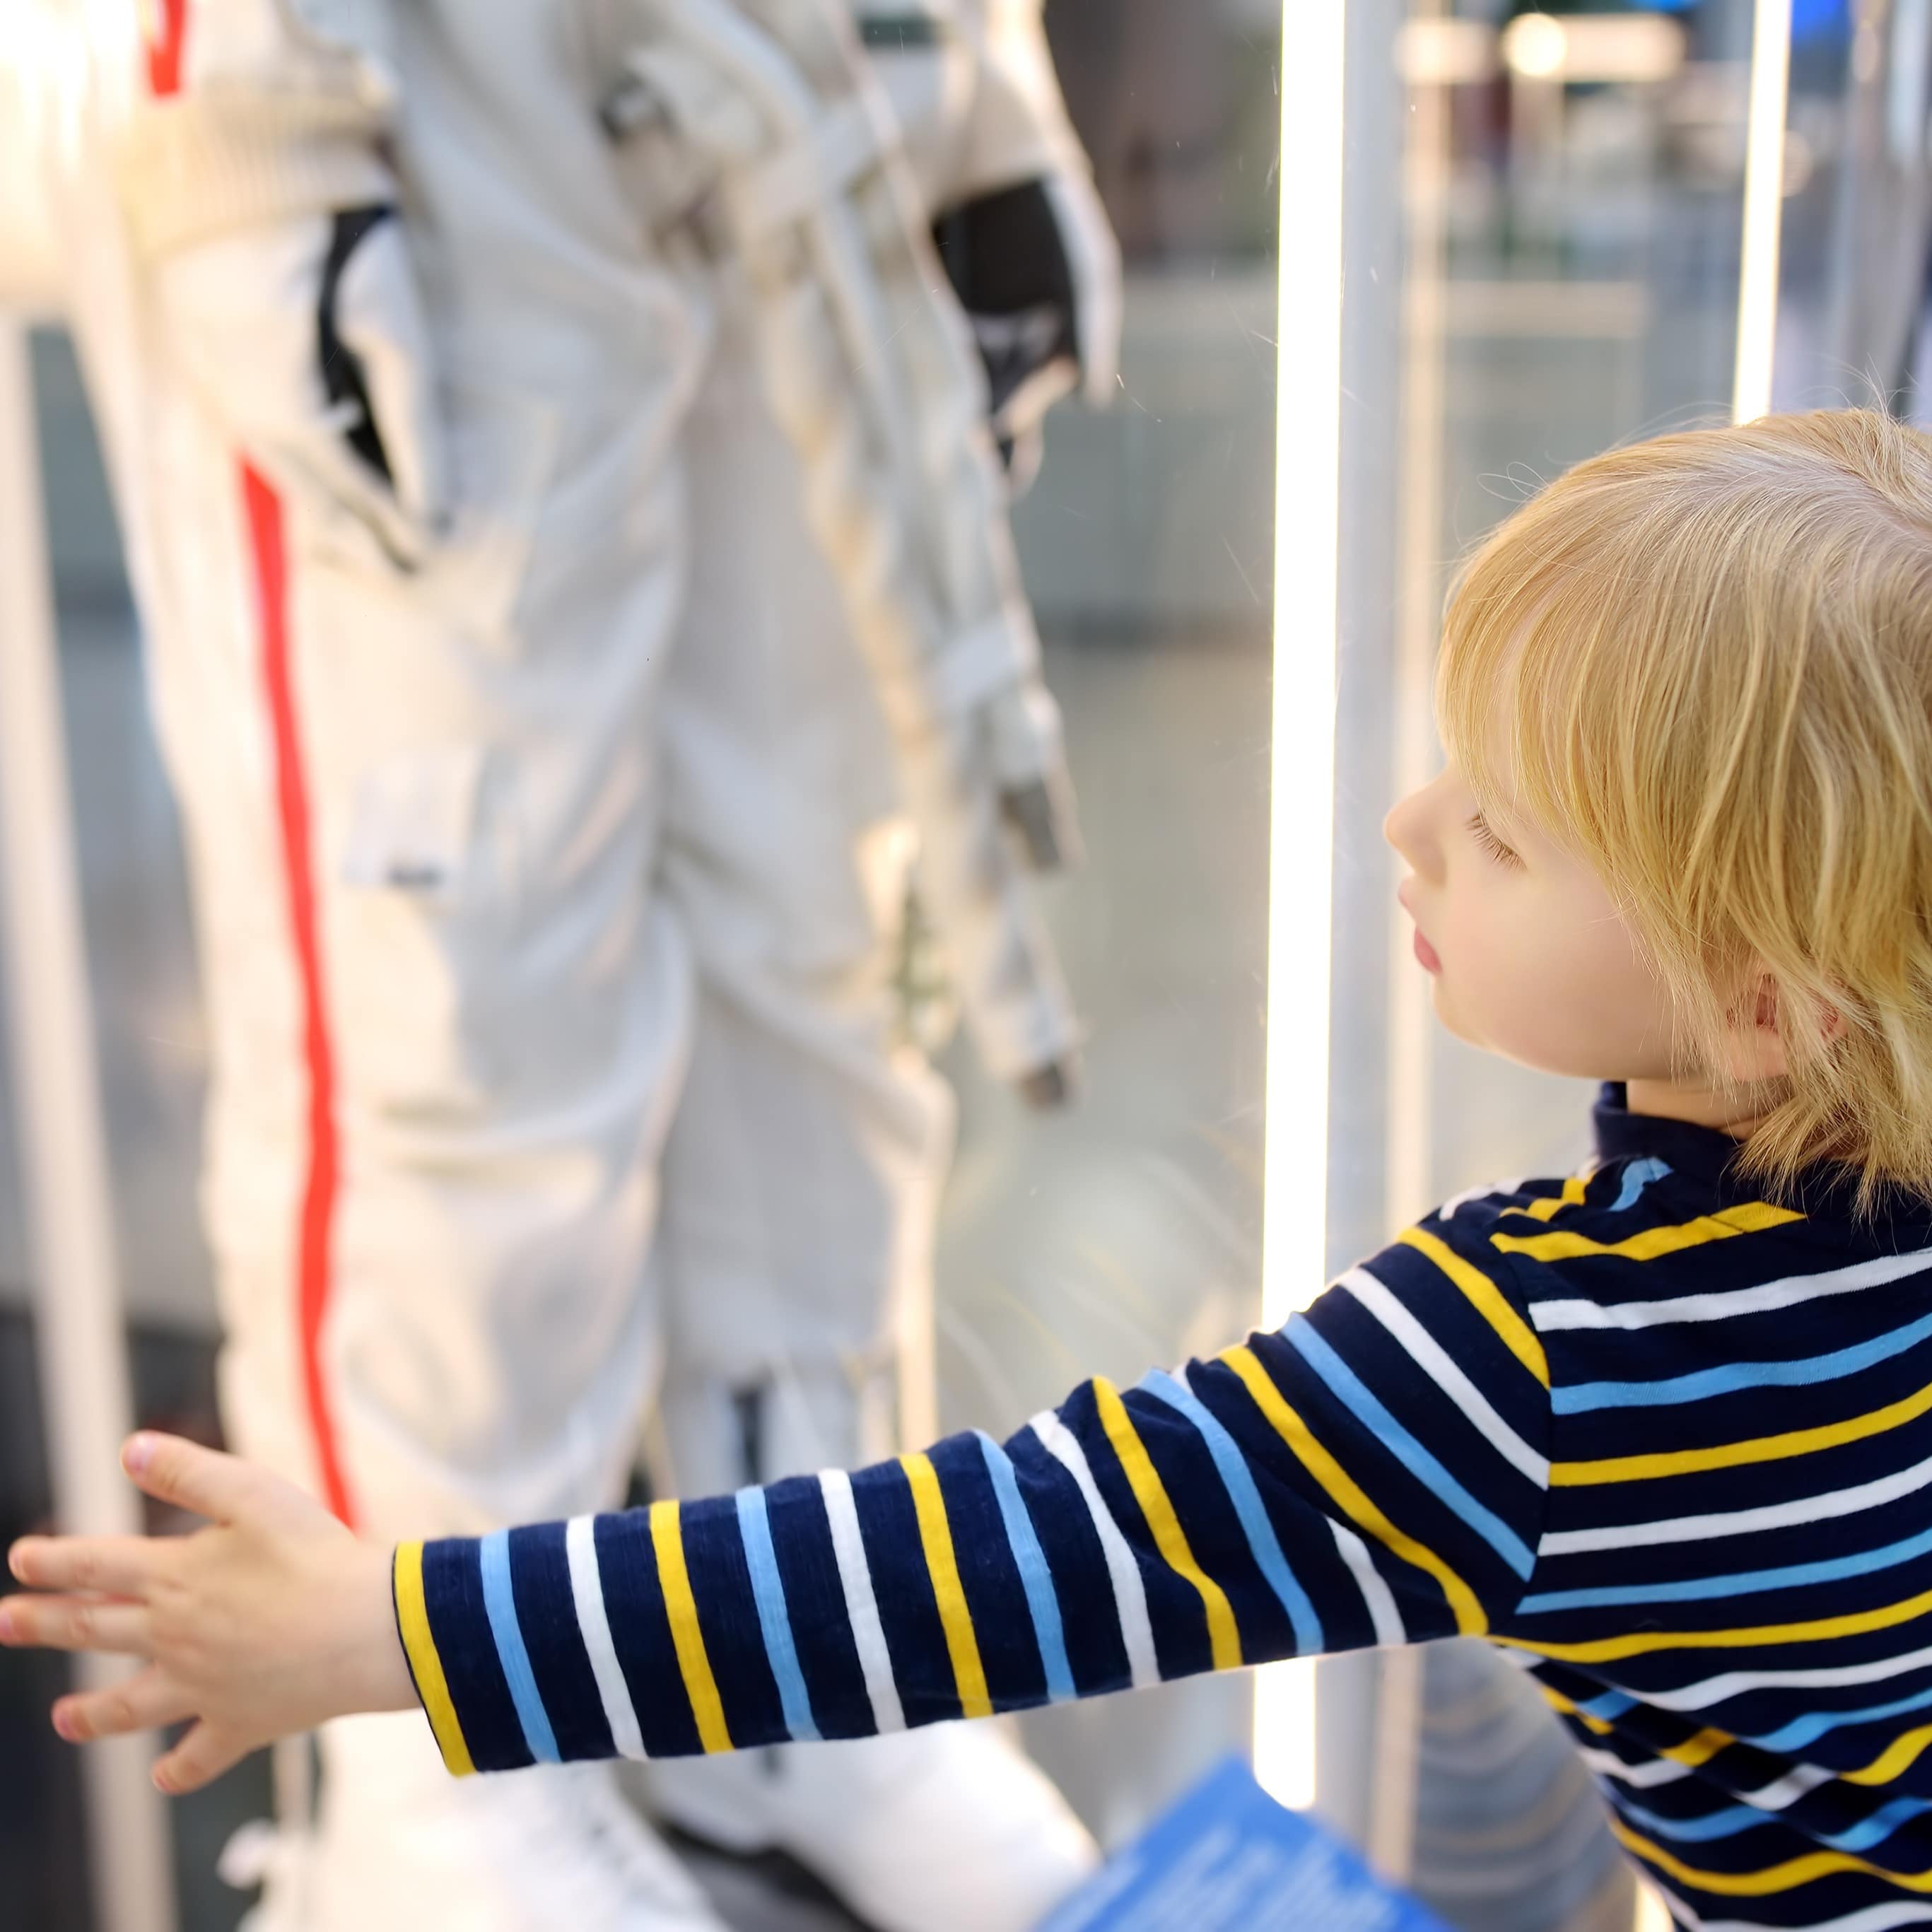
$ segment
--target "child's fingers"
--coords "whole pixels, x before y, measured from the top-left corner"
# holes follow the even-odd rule
[[[151,1666],[124,1682],[101,1690],[64,1697],[56,1703],[52,1717],[55,1730],[65,1739],[76,1743],[172,1725],[194,1714],[194,1702],[160,1667]]]
[[[71,1652],[100,1652],[142,1656],[149,1654],[151,1636],[150,1614],[144,1605],[109,1599],[62,1596],[14,1596],[0,1600],[0,1642],[13,1647],[36,1647]]]
[[[122,1451],[124,1467],[138,1486],[149,1495],[218,1522],[229,1522],[259,1492],[259,1474],[240,1460],[172,1436],[144,1431],[130,1438]]]
[[[158,1790],[170,1795],[180,1795],[197,1790],[222,1774],[248,1754],[250,1745],[205,1719],[194,1725],[182,1741],[155,1764],[151,1776]]]
[[[14,1545],[8,1559],[13,1575],[20,1581],[42,1588],[135,1597],[143,1595],[163,1559],[154,1544],[138,1538],[22,1538]]]

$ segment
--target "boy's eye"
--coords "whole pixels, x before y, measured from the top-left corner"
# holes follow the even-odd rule
[[[1520,856],[1498,836],[1479,809],[1466,820],[1467,829],[1480,847],[1499,863],[1516,867],[1522,863]]]

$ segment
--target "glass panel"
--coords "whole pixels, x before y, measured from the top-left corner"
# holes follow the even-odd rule
[[[1253,0],[1177,8],[1167,0],[1056,0],[1046,14],[1059,68],[1126,256],[1125,331],[1118,395],[1105,414],[1063,410],[1049,424],[1043,470],[1016,512],[1016,540],[1046,641],[1048,677],[1065,711],[1089,852],[1082,870],[1052,890],[1048,912],[1089,1033],[1084,1094],[1063,1115],[1030,1116],[956,1049],[944,1063],[963,1102],[960,1148],[941,1225],[938,1352],[946,1426],[1008,1426],[1094,1372],[1121,1380],[1234,1341],[1254,1322],[1259,1268],[1273,531],[1277,10]],[[1117,1841],[1217,1756],[1246,1744],[1250,1691],[1240,1681],[1188,1684],[1028,1718],[1028,1738],[1106,1840]]]
[[[1260,1266],[1277,267],[1274,260],[1280,63],[1297,55],[1274,0],[1052,0],[1047,22],[1074,120],[1092,158],[1126,262],[1125,344],[1113,406],[1051,422],[1043,468],[1015,514],[1021,559],[1066,719],[1089,850],[1084,869],[1052,887],[1047,914],[1090,1031],[1078,1104],[1030,1114],[956,1042],[941,1065],[961,1101],[950,1184],[940,1214],[934,1341],[940,1420],[1004,1433],[1086,1374],[1131,1378],[1236,1339],[1254,1318]],[[1477,1054],[1437,1029],[1392,916],[1384,811],[1432,768],[1427,699],[1436,626],[1453,560],[1543,478],[1620,438],[1723,416],[1732,381],[1751,0],[1543,10],[1500,0],[1350,0],[1343,494],[1334,938],[1329,1258],[1339,1268],[1433,1201],[1506,1172],[1564,1171],[1582,1152],[1588,1094]],[[213,1320],[208,1264],[192,1211],[203,1076],[186,892],[167,795],[142,706],[134,628],[80,383],[64,342],[37,345],[67,695],[116,1208],[145,1412],[158,1420],[206,1412]],[[1418,1884],[1450,1921],[1490,1932],[1628,1924],[1631,1904],[1545,1734],[1473,1648],[1443,1652],[1409,1682],[1412,1708],[1372,1662],[1329,1671],[1322,1802],[1350,1828],[1412,1859]],[[1867,364],[1916,406],[1908,380],[1918,335],[1925,233],[1859,242],[1864,212],[1904,191],[1883,172],[1900,52],[1827,0],[1795,5],[1778,400],[1797,405],[1858,393]],[[1242,1679],[1204,1682],[1029,1718],[1027,1738],[1109,1842],[1248,1736],[1250,1695]],[[23,1247],[8,1149],[0,1138],[0,1412],[10,1432],[28,1415]],[[13,1432],[0,1486],[0,1536],[36,1509],[42,1478]],[[232,1922],[203,1844],[186,1858],[191,1932]],[[46,1847],[0,1838],[0,1896],[36,1897]],[[1555,1793],[1543,1822],[1499,1862],[1487,1837]],[[16,1676],[0,1708],[9,1747],[32,1722]],[[1486,1784],[1459,1773],[1472,1750],[1512,1768]],[[208,1837],[227,1821],[218,1804],[188,1828]]]
[[[1358,20],[1349,50],[1388,78],[1389,97],[1360,74],[1351,83],[1350,404],[1345,421],[1345,596],[1340,716],[1330,1252],[1340,1266],[1439,1199],[1509,1174],[1568,1172],[1587,1154],[1589,1088],[1514,1066],[1457,1042],[1434,1022],[1406,922],[1389,915],[1396,868],[1379,848],[1376,819],[1436,767],[1429,693],[1439,613],[1454,563],[1544,480],[1610,444],[1730,415],[1732,389],[1754,10],[1750,0],[1647,6],[1555,0],[1546,9],[1486,0],[1395,0],[1370,28]],[[1475,1646],[1425,1652],[1420,1665],[1323,1666],[1322,1804],[1376,1843],[1449,1923],[1476,1928],[1628,1928],[1634,1903],[1586,1780],[1526,1688]],[[1850,32],[1844,8],[1799,4],[1795,13],[1782,216],[1783,280],[1774,394],[1780,407],[1840,401],[1857,386],[1841,362],[1846,179],[1840,88]],[[1401,129],[1381,192],[1367,122]],[[1922,245],[1894,214],[1883,222],[1891,249]]]
[[[1089,1032],[1079,1102],[1060,1114],[1031,1114],[956,1044],[943,1060],[962,1101],[958,1148],[939,1224],[936,1358],[941,1420],[1006,1433],[1089,1372],[1121,1378],[1235,1340],[1253,1322],[1259,1261],[1273,528],[1278,14],[1270,0],[1225,0],[1179,9],[1159,0],[1055,0],[1047,15],[1055,56],[1126,259],[1125,344],[1112,408],[1055,411],[1040,474],[1016,512],[1016,538],[1066,724],[1088,850],[1084,868],[1046,892],[1046,913]],[[205,1053],[180,841],[143,702],[136,630],[79,370],[66,338],[49,333],[35,344],[80,850],[121,1253],[146,1419],[206,1429],[214,1318],[208,1264],[194,1214]],[[1105,1840],[1118,1841],[1214,1759],[1247,1742],[1250,1688],[1232,1678],[1029,1719],[1028,1739]],[[188,1932],[233,1924],[240,1903],[212,1887],[210,1837],[262,1804],[260,1771],[181,1812]],[[24,1342],[26,1262],[16,1197],[0,1194],[0,1317]],[[17,1716],[49,1784],[68,1772],[22,1702]],[[23,1463],[20,1514],[0,1521],[8,1532],[45,1508],[40,1477]],[[0,1840],[0,1890],[46,1850]]]

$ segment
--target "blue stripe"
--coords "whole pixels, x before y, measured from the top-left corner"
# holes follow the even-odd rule
[[[1780,1814],[1742,1804],[1690,1820],[1673,1820],[1619,1798],[1616,1808],[1623,1819],[1680,1843],[1706,1843],[1732,1837],[1758,1826],[1780,1825],[1788,1831],[1793,1828]],[[1927,1804],[1909,1798],[1892,1801],[1856,1826],[1838,1833],[1804,1832],[1816,1844],[1844,1852],[1861,1852],[1879,1845],[1910,1819],[1924,1814]]]
[[[1619,1691],[1607,1691],[1594,1698],[1577,1703],[1576,1708],[1582,1713],[1605,1721],[1612,1720],[1635,1707],[1639,1700],[1630,1695]]]
[[[1634,1205],[1650,1181],[1666,1177],[1672,1171],[1666,1162],[1653,1156],[1633,1161],[1624,1171],[1618,1196],[1608,1210],[1613,1213],[1625,1210]]]
[[[1028,1601],[1051,1702],[1072,1700],[1078,1694],[1066,1651],[1060,1606],[1048,1564],[1019,1490],[1012,1464],[1002,1448],[983,1432],[976,1430],[1010,1548]]]
[[[478,1550],[486,1612],[500,1661],[530,1752],[538,1762],[560,1762],[559,1750],[531,1666],[517,1615],[512,1582],[508,1532],[500,1531],[482,1538]]]
[[[767,1658],[778,1690],[788,1731],[793,1740],[818,1742],[821,1738],[812,1711],[808,1692],[796,1654],[783,1586],[771,1534],[766,1496],[762,1489],[752,1485],[740,1490],[736,1495],[736,1515]]]
[[[1842,1832],[1821,1836],[1820,1841],[1839,1850],[1860,1852],[1875,1846],[1910,1819],[1924,1814],[1928,1808],[1923,1801],[1901,1797],[1890,1802],[1859,1824]]]
[[[1744,1739],[1773,1752],[1787,1753],[1805,1748],[1832,1730],[1910,1714],[1932,1707],[1932,1688],[1880,1705],[1848,1712],[1815,1714],[1792,1720],[1772,1733]]]
[[[1851,1375],[1897,1356],[1932,1335],[1932,1315],[1864,1342],[1818,1356],[1789,1361],[1737,1363],[1652,1382],[1597,1382],[1552,1390],[1552,1406],[1558,1414],[1571,1414],[1606,1408],[1666,1406],[1759,1388],[1805,1386]]]
[[[1256,1562],[1288,1616],[1299,1654],[1312,1655],[1324,1648],[1322,1627],[1316,1609],[1288,1564],[1246,1461],[1230,1434],[1188,1388],[1165,1372],[1156,1370],[1144,1377],[1138,1387],[1184,1414],[1202,1437],[1239,1518]]]
[[[1674,1820],[1618,1797],[1615,1809],[1622,1819],[1680,1843],[1706,1843],[1728,1838],[1756,1826],[1783,1823],[1775,1814],[1749,1805],[1736,1805],[1693,1819]]]
[[[1526,1546],[1498,1517],[1476,1500],[1433,1455],[1424,1448],[1367,1388],[1304,1316],[1297,1313],[1282,1333],[1385,1448],[1458,1517],[1484,1538],[1516,1575],[1526,1580],[1534,1569],[1534,1559]]]
[[[1932,1530],[1896,1543],[1842,1558],[1713,1577],[1653,1584],[1584,1588],[1526,1596],[1517,1607],[1520,1614],[1534,1614],[1562,1610],[1656,1602],[1695,1601],[1744,1594],[1755,1590],[1799,1586],[1868,1574],[1932,1552]]]

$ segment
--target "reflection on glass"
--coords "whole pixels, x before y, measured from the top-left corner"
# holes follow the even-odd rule
[[[1841,90],[1852,38],[1849,8],[1828,0],[1708,0],[1645,7],[1599,0],[1409,0],[1393,8],[1388,41],[1404,129],[1400,180],[1371,242],[1400,266],[1390,351],[1380,373],[1400,397],[1387,469],[1394,513],[1388,605],[1344,614],[1342,770],[1388,776],[1382,804],[1426,779],[1437,758],[1429,704],[1437,622],[1453,563],[1541,482],[1596,449],[1678,424],[1841,398],[1858,384],[1822,352],[1844,142]],[[1456,1646],[1384,1667],[1377,1696],[1336,1705],[1372,1730],[1378,1778],[1352,1814],[1358,1826],[1452,1923],[1527,1928],[1630,1926],[1632,1893],[1535,1703],[1472,1647]],[[1338,1141],[1332,1219],[1340,1259],[1448,1195],[1507,1173],[1567,1172],[1583,1153],[1584,1095],[1570,1084],[1486,1059],[1442,1032],[1387,907],[1392,873],[1370,862],[1370,812],[1344,805],[1336,908],[1338,956],[1385,964],[1377,1025],[1338,991],[1336,1088],[1378,1082],[1378,1158]],[[1365,491],[1345,504],[1345,523],[1386,513]],[[1347,702],[1352,674],[1372,694]],[[1415,1774],[1402,1789],[1403,1737]]]
[[[1061,412],[1050,424],[1043,472],[1016,518],[1021,557],[1046,638],[1049,676],[1065,710],[1090,849],[1084,871],[1056,891],[1050,914],[1090,1032],[1084,1100],[1064,1119],[1028,1118],[956,1053],[946,1066],[962,1094],[962,1136],[940,1236],[938,1358],[945,1424],[1011,1424],[1094,1369],[1125,1377],[1233,1342],[1255,1321],[1260,1269],[1274,502],[1280,17],[1276,0],[1226,0],[1184,8],[1158,0],[1055,0],[1046,15],[1066,92],[1127,258],[1125,333],[1120,393],[1105,416]],[[1190,1684],[1028,1720],[1029,1742],[1107,1838],[1126,1832],[1221,1754],[1248,1744],[1251,1690],[1242,1682]]]

